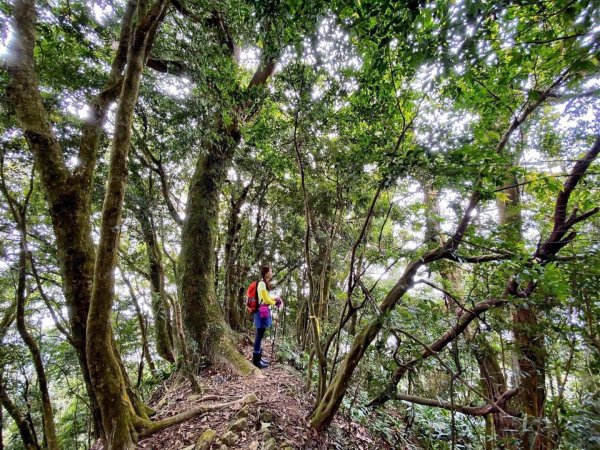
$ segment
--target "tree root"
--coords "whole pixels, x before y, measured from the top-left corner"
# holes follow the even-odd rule
[[[198,406],[171,417],[158,421],[151,421],[141,420],[138,424],[138,438],[144,438],[149,436],[152,434],[191,419],[201,414],[211,411],[219,410],[228,407],[241,406],[257,402],[259,400],[254,393],[251,393],[238,400],[222,403],[218,403]],[[209,396],[206,399],[213,397]]]
[[[238,374],[245,376],[259,376],[260,372],[257,368],[253,366],[251,362],[246,359],[237,349],[230,338],[224,337],[219,344],[219,350],[215,359],[216,361],[229,367]]]

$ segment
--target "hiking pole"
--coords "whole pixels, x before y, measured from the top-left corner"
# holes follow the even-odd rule
[[[276,317],[278,318],[274,321],[273,334],[273,338],[271,356],[271,361],[275,362],[274,356],[275,346],[277,331],[277,326],[279,319],[279,317]]]

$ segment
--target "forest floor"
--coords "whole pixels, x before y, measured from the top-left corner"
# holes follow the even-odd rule
[[[298,371],[285,363],[273,361],[269,367],[261,371],[263,378],[243,377],[221,368],[208,368],[201,373],[200,383],[203,389],[202,393],[194,393],[188,383],[176,383],[168,379],[152,396],[149,403],[157,412],[155,419],[165,418],[195,406],[202,397],[211,396],[217,402],[229,402],[254,393],[259,400],[242,408],[238,405],[236,409],[230,407],[206,413],[181,424],[162,431],[140,441],[139,449],[168,450],[247,449],[257,450],[294,449],[378,449],[392,448],[387,443],[372,435],[362,426],[338,415],[327,432],[320,434],[311,429],[306,419],[314,400],[313,395],[306,391],[306,383]],[[265,339],[263,353],[268,359],[271,355],[272,341]],[[241,351],[251,360],[252,349],[248,346]]]

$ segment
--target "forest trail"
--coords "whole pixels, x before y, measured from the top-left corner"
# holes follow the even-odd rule
[[[188,382],[177,383],[168,379],[151,397],[149,404],[158,411],[154,419],[162,419],[183,411],[198,404],[203,397],[211,397],[213,402],[229,402],[255,392],[258,401],[241,408],[228,408],[203,414],[193,419],[155,434],[139,441],[138,448],[159,450],[251,449],[257,450],[294,449],[380,449],[391,448],[388,444],[373,436],[362,426],[339,415],[328,432],[319,435],[310,428],[306,419],[314,400],[312,393],[306,392],[306,383],[298,371],[284,362],[274,360],[268,368],[261,371],[263,378],[240,376],[221,368],[209,368],[200,373],[201,393],[193,393]],[[264,339],[264,356],[271,360],[272,340]],[[249,345],[242,349],[246,358],[250,359],[252,350]],[[208,442],[199,439],[203,435],[209,437]]]

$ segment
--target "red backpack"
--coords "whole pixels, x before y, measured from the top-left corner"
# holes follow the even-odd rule
[[[252,314],[258,311],[260,302],[258,296],[258,282],[254,281],[248,287],[247,292],[246,307],[249,314]]]

